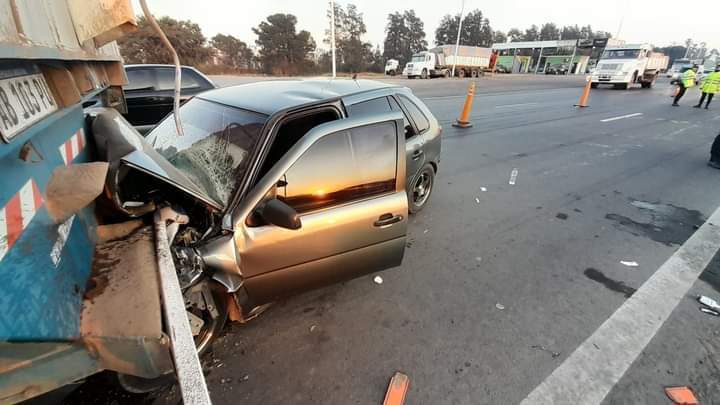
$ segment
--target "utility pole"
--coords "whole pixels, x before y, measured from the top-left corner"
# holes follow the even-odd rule
[[[621,17],[618,29],[616,33],[615,38],[618,38],[619,40],[620,35],[623,25],[624,20],[624,16],[621,16]]]
[[[461,11],[460,15],[458,31],[454,56],[453,65],[451,74],[451,78],[455,76],[455,71],[458,55],[460,38],[461,34],[463,18],[464,8],[464,0],[462,0]]]
[[[332,77],[336,79],[336,54],[335,33],[335,9],[334,4],[335,4],[334,0],[331,0],[331,42],[332,64]]]

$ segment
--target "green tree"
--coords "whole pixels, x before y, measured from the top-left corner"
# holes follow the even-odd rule
[[[407,10],[402,13],[396,12],[388,15],[388,21],[386,27],[386,37],[384,43],[384,54],[385,59],[394,58],[398,60],[401,66],[409,61],[413,53],[426,49],[428,44],[425,39],[424,24],[416,15],[414,10]]]
[[[540,37],[538,26],[533,24],[530,28],[526,29],[524,34],[523,35],[522,40],[525,41],[538,41]]]
[[[488,19],[484,17],[482,13],[479,9],[475,9],[467,14],[463,19],[462,31],[460,37],[460,44],[463,45],[488,47],[492,45],[493,39],[493,32]],[[460,19],[459,15],[452,16],[446,14],[442,19],[435,33],[435,41],[437,45],[455,44],[457,39],[458,27]]]
[[[512,42],[517,42],[522,41],[524,37],[522,32],[518,29],[517,28],[513,28],[508,31],[507,36],[511,43]]]
[[[166,16],[158,19],[157,21],[175,49],[179,57],[181,63],[189,65],[197,65],[207,62],[212,51],[206,46],[206,40],[198,24],[188,20],[179,21]],[[121,53],[126,63],[160,63],[164,64],[173,62],[172,57],[144,16],[138,16],[137,20],[138,30],[121,38],[118,42]]]
[[[280,74],[287,75],[304,73],[312,69],[313,63],[309,58],[310,53],[315,49],[315,43],[309,32],[305,31],[296,32],[297,19],[294,15],[279,13],[268,16],[266,21],[261,22],[253,31],[258,37],[256,43],[260,49],[258,57],[266,73]]]
[[[576,25],[572,25],[574,26],[564,26],[561,31],[561,35],[563,40],[566,40],[581,39],[581,35],[580,28]]]
[[[345,9],[337,3],[335,3],[335,33],[336,51],[340,70],[351,72],[359,72],[369,68],[368,64],[372,57],[372,44],[362,41],[362,36],[366,33],[367,29],[363,19],[363,15],[354,4],[348,4]],[[324,42],[330,44],[330,31],[328,28]],[[331,10],[328,10],[328,17],[330,17]]]
[[[223,64],[237,68],[249,68],[253,57],[253,53],[251,49],[247,47],[247,44],[231,35],[217,34],[211,39],[210,43],[212,47],[221,52]]]
[[[499,31],[494,31],[493,35],[493,39],[492,42],[495,43],[504,43],[508,42],[508,38],[505,33],[502,33],[504,32],[497,30]]]
[[[560,35],[560,31],[557,26],[553,23],[546,23],[542,25],[539,34],[539,40],[555,40],[559,39]]]

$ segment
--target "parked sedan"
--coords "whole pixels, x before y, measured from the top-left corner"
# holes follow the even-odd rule
[[[146,64],[144,65],[126,65],[125,69],[129,82],[124,89],[128,112],[124,117],[143,134],[153,127],[168,114],[172,111],[175,81],[175,67],[170,65]],[[216,87],[212,81],[196,69],[183,65],[181,79],[181,102],[193,96]]]
[[[545,73],[547,75],[551,74],[554,75],[563,75],[567,74],[569,69],[568,65],[552,65],[546,68]]]

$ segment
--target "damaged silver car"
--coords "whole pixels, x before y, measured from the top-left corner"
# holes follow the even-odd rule
[[[417,212],[427,205],[439,164],[441,127],[427,108],[407,89],[369,81],[282,81],[258,83],[209,91],[186,102],[180,110],[184,135],[178,135],[172,115],[167,117],[143,139],[114,109],[99,109],[92,114],[92,127],[99,158],[110,163],[106,185],[106,204],[97,206],[103,222],[112,223],[131,217],[145,217],[163,206],[179,218],[168,229],[173,258],[185,298],[188,317],[200,352],[204,352],[229,317],[243,322],[257,315],[270,303],[282,297],[400,265],[404,254],[408,213]]]

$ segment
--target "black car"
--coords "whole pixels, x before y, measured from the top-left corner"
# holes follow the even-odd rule
[[[124,117],[143,134],[147,132],[172,111],[173,105],[175,70],[174,65],[144,64],[142,65],[126,65],[125,69],[129,84],[123,87],[129,112]],[[195,68],[183,66],[181,82],[181,102],[204,91],[216,88],[213,82]]]
[[[496,73],[511,73],[511,69],[506,66],[501,64],[497,64],[499,65],[496,65],[495,70]]]
[[[553,65],[546,68],[545,73],[546,74],[561,75],[565,75],[567,74],[569,69],[568,65]]]

